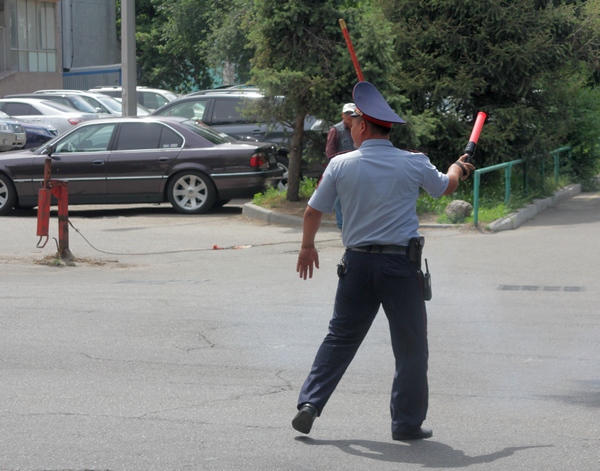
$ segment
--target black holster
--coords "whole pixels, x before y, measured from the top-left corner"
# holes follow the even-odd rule
[[[407,256],[409,261],[416,267],[422,289],[423,297],[426,302],[432,299],[432,290],[431,279],[426,258],[425,261],[426,271],[422,272],[422,253],[425,242],[424,237],[416,237],[409,240]]]

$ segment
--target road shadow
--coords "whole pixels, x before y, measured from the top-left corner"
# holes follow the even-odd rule
[[[193,218],[197,217],[208,218],[222,216],[234,216],[242,214],[242,206],[238,205],[227,205],[218,208],[214,208],[205,214],[195,215],[188,215],[178,213],[169,205],[118,206],[111,205],[110,207],[95,206],[91,207],[87,205],[78,205],[69,207],[69,218],[76,218],[96,219],[103,218],[132,217],[166,217]],[[14,209],[2,217],[29,218],[37,218],[37,208],[31,209]],[[56,208],[52,208],[50,214],[50,218],[57,218],[58,214]]]
[[[490,463],[500,459],[509,457],[519,451],[534,448],[550,447],[555,445],[547,445],[512,447],[506,447],[499,451],[477,456],[468,456],[461,450],[455,449],[442,443],[430,440],[410,442],[397,442],[391,443],[366,440],[318,440],[303,436],[295,439],[309,446],[333,446],[346,453],[352,455],[384,462],[420,465],[427,468],[438,468],[443,469],[468,467],[477,464]]]

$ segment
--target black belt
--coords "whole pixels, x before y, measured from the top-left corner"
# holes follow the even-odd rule
[[[366,245],[364,246],[351,247],[346,249],[347,251],[367,253],[370,254],[399,254],[406,255],[407,251],[407,247],[398,245]]]

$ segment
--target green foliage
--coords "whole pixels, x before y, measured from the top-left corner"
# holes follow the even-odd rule
[[[598,64],[598,30],[590,18],[598,19],[598,10],[582,10],[583,1],[555,2],[490,0],[485,2],[470,0],[458,2],[454,0],[378,0],[387,16],[394,24],[395,54],[402,67],[394,79],[394,84],[410,101],[409,126],[395,133],[411,148],[418,148],[428,154],[437,167],[446,168],[464,149],[477,111],[486,111],[489,117],[477,150],[478,166],[486,166],[549,151],[564,144],[567,127],[564,121],[564,110],[556,107],[557,97],[563,94],[564,80],[576,71],[589,78],[592,71],[579,68],[579,63]],[[410,132],[418,117],[424,120],[418,127],[419,133]]]
[[[255,194],[253,198],[252,203],[258,206],[269,208],[275,208],[282,205],[287,199],[287,191],[280,192],[275,188],[269,188],[264,192]],[[314,192],[319,181],[316,179],[303,178],[300,182],[299,193],[299,199],[303,201],[308,201]]]
[[[277,207],[285,198],[284,193],[279,191],[275,188],[269,188],[265,191],[260,193],[255,194],[252,200],[252,203],[258,206],[269,208]]]
[[[264,116],[291,124],[294,129],[289,158],[288,200],[298,201],[301,160],[304,141],[303,129],[304,119],[307,114],[321,116],[328,110],[333,110],[335,102],[338,116],[340,104],[347,100],[351,87],[347,80],[348,63],[341,60],[338,53],[343,40],[338,21],[347,3],[337,0],[309,0],[301,2],[294,0],[255,0],[252,19],[248,24],[248,39],[255,52],[251,74],[253,83],[266,93],[268,99]],[[276,100],[277,96],[285,96],[285,100]]]
[[[566,134],[564,142],[572,144],[572,150],[561,159],[565,162],[564,168],[572,178],[573,181],[580,182],[585,192],[596,187],[596,178],[600,173],[600,89],[574,85],[570,92],[563,106],[566,115],[568,113]]]
[[[531,160],[567,144],[572,146],[571,159],[560,170],[590,189],[596,184],[595,175],[599,172],[600,100],[600,0],[522,0],[518,2],[465,0],[212,0],[136,0],[138,64],[141,73],[140,84],[186,92],[212,86],[219,72],[233,68],[230,79],[259,86],[269,98],[256,117],[264,123],[274,119],[295,127],[290,165],[290,199],[295,198],[299,186],[300,150],[304,148],[305,158],[321,152],[320,136],[310,136],[308,144],[300,131],[302,115],[311,114],[324,120],[324,129],[339,120],[340,105],[351,100],[352,87],[358,81],[337,20],[345,18],[365,79],[375,84],[408,124],[394,127],[391,139],[396,146],[425,152],[442,172],[463,152],[477,111],[489,113],[474,159],[478,168],[518,159]],[[285,103],[275,97],[285,95]],[[501,181],[501,173],[491,177]]]
[[[478,224],[485,224],[493,222],[497,220],[505,217],[513,211],[502,203],[501,203],[491,207],[480,207],[478,213]],[[464,224],[472,224],[474,221],[474,216],[472,215],[465,219]],[[448,218],[444,215],[438,222],[442,223],[443,218]]]
[[[181,93],[185,93],[195,89],[212,86],[212,80],[207,63],[197,44],[206,36],[206,29],[198,26],[204,24],[208,5],[204,0],[137,0],[135,4],[136,18],[136,35],[137,67],[140,74],[137,82],[142,85],[168,89]],[[120,12],[119,11],[117,28],[120,33]],[[120,10],[120,1],[116,5]]]
[[[427,193],[422,191],[417,202],[416,210],[418,214],[430,213],[437,214],[442,214],[449,203],[454,199],[450,196],[443,196],[439,198],[434,198]]]

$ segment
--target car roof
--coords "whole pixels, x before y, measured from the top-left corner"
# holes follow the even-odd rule
[[[77,94],[61,93],[25,93],[21,94],[15,94],[5,95],[4,99],[5,98],[26,98],[43,99],[43,95],[50,96],[60,96],[67,97],[78,96]]]
[[[229,100],[252,99],[258,99],[263,98],[263,95],[259,93],[233,93],[229,94],[216,93],[196,94],[192,93],[192,94],[185,95],[177,98],[166,105],[188,101],[200,100],[204,98],[212,98],[219,97],[219,99]]]
[[[141,121],[160,122],[166,123],[173,122],[178,122],[191,121],[187,118],[170,116],[151,116],[149,115],[139,116],[117,116],[105,118],[98,120],[94,121],[90,120],[83,123],[87,125],[93,122],[98,123],[98,122],[105,123],[118,122],[116,123],[127,122],[137,122]]]
[[[93,87],[88,90],[89,92],[93,92],[95,90],[116,90],[114,91],[122,90],[123,86],[97,86]],[[153,88],[142,86],[137,86],[136,89],[138,91],[145,91],[143,90],[149,91],[160,92],[171,93],[175,94],[176,93],[166,89]]]
[[[248,87],[239,85],[237,86],[218,87],[211,89],[207,89],[189,93],[184,96],[200,95],[227,94],[255,94],[263,96],[263,94],[258,87]]]
[[[43,90],[37,90],[32,93],[35,94],[56,93],[69,93],[74,94],[85,93],[85,92],[81,90],[67,89],[45,89]]]
[[[70,108],[54,101],[46,100],[42,98],[2,98],[0,101],[1,102],[13,103],[18,102],[24,103],[32,105],[40,105],[45,106],[64,113],[89,114],[75,109]],[[63,107],[63,110],[59,109]]]
[[[32,93],[32,95],[45,95],[43,94],[52,95],[79,95],[99,97],[105,97],[109,96],[98,92],[93,92],[81,90],[59,89],[53,90],[38,90]]]

